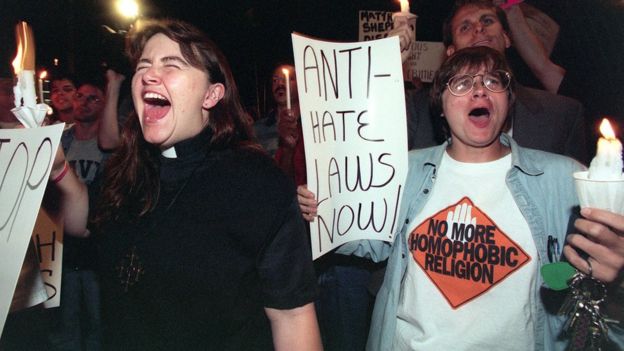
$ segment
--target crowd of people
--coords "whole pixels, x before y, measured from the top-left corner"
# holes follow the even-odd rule
[[[270,84],[275,108],[254,122],[244,110],[228,61],[213,41],[192,25],[178,20],[145,20],[128,32],[126,53],[135,69],[127,93],[122,87],[126,77],[110,69],[100,78],[79,80],[61,73],[51,79],[50,99],[54,112],[48,123],[66,123],[42,207],[54,203],[54,216],[65,224],[61,304],[47,313],[39,305],[47,298],[30,245],[0,343],[0,350],[365,350],[496,350],[565,350],[570,340],[561,334],[565,318],[557,313],[564,297],[546,288],[539,271],[552,255],[547,245],[553,237],[565,245],[561,256],[579,271],[607,284],[611,301],[619,309],[624,266],[624,215],[598,209],[579,207],[572,176],[591,161],[582,103],[556,93],[566,71],[549,60],[550,46],[532,32],[518,6],[487,0],[459,0],[442,25],[447,56],[432,83],[405,89],[409,166],[394,241],[355,240],[312,262],[307,222],[316,220],[316,195],[306,188],[306,160],[295,69],[291,61],[275,65]],[[425,261],[433,256],[431,222],[444,219],[449,227],[471,225],[491,228],[481,243],[515,252],[513,260],[491,253],[497,275],[470,280],[458,272],[470,263],[466,252],[481,244],[470,238],[445,238],[455,251],[451,272]],[[545,86],[544,90],[519,85],[505,53],[513,44]],[[12,79],[0,79],[0,128],[14,128]],[[610,324],[605,350],[624,348],[624,329]],[[409,31],[399,26],[389,33],[398,36],[403,47],[409,44]]]

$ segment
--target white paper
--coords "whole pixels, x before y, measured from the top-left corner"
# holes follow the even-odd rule
[[[398,37],[365,42],[341,43],[321,41],[293,34],[293,45],[306,158],[308,188],[315,193],[319,202],[318,216],[311,226],[312,253],[315,259],[346,242],[359,239],[367,239],[391,241],[398,225],[396,221],[404,182],[407,172],[407,134],[404,89]]]
[[[48,178],[60,139],[64,123],[40,128],[12,129],[0,130],[0,268],[0,331],[3,329],[19,274],[45,189],[48,184]]]

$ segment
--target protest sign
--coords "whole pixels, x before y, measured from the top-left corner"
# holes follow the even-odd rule
[[[358,41],[366,41],[380,39],[387,37],[387,32],[393,28],[392,12],[382,11],[376,11],[360,10],[358,15],[359,19],[359,34]]]
[[[64,125],[59,124],[40,128],[16,129],[0,130],[0,268],[0,313],[0,332],[3,328],[5,320],[8,313],[14,291],[29,241],[31,237],[37,215],[45,189]]]
[[[44,304],[45,308],[59,307],[60,303],[62,269],[63,247],[63,226],[60,220],[52,218],[48,212],[42,207],[38,214],[33,232],[32,239],[36,250],[42,276],[49,298]]]
[[[440,42],[420,41],[412,42],[411,52],[404,67],[405,72],[404,77],[409,80],[416,76],[423,82],[432,82],[433,77],[446,57],[444,44]],[[358,14],[359,18],[359,41],[365,41],[387,37],[389,31],[392,30],[394,25],[392,17],[393,12],[381,11],[360,10]]]
[[[341,43],[321,41],[294,34],[292,36],[306,160],[308,188],[315,193],[318,201],[318,216],[311,226],[312,253],[315,259],[346,242],[359,239],[367,239],[391,241],[397,226],[396,219],[407,169],[407,142],[405,102],[399,45],[397,37],[365,42]]]

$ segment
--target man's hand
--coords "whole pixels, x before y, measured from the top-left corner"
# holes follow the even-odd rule
[[[300,209],[305,220],[309,222],[313,222],[315,217],[317,216],[317,212],[318,204],[314,193],[308,190],[307,185],[308,184],[297,186],[297,197]]]
[[[294,148],[298,140],[298,131],[297,129],[298,117],[293,109],[282,109],[279,115],[278,128],[278,133],[281,141],[281,145],[288,148]]]

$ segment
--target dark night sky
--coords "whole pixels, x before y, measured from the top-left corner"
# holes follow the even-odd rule
[[[249,0],[208,1],[168,0],[143,0],[141,14],[145,17],[170,17],[186,20],[201,28],[213,38],[225,53],[229,60],[241,89],[241,94],[248,103],[255,97],[256,80],[264,84],[274,62],[288,60],[293,56],[289,33],[295,31],[309,35],[333,40],[357,41],[357,10],[381,10],[396,11],[399,7],[398,0],[318,0],[314,1],[294,0],[290,1],[270,0],[265,1]],[[15,47],[13,26],[19,20],[26,20],[33,26],[36,42],[38,67],[51,67],[53,58],[59,58],[63,67],[73,67],[73,71],[79,74],[99,74],[102,60],[116,67],[122,59],[122,36],[107,34],[101,26],[106,25],[115,29],[127,28],[130,23],[123,23],[115,13],[112,7],[113,0],[0,0],[0,49],[1,75],[11,75],[10,62],[15,55]],[[424,11],[419,18],[419,40],[440,40],[439,18],[448,8],[449,0],[438,1],[423,1],[424,6],[412,1],[413,12]]]
[[[398,0],[185,0],[142,0],[142,16],[147,17],[171,17],[189,21],[207,32],[221,48],[229,59],[245,102],[251,105],[256,97],[256,87],[263,86],[274,62],[292,57],[290,33],[295,31],[325,39],[345,41],[357,41],[357,10],[379,10],[396,11],[399,7]],[[37,66],[50,68],[53,57],[58,57],[62,65],[74,67],[75,73],[100,74],[102,60],[114,66],[122,59],[122,37],[105,33],[101,26],[107,25],[116,29],[127,28],[130,23],[121,23],[113,9],[113,0],[0,0],[0,75],[11,75],[10,62],[15,55],[14,26],[18,20],[26,20],[33,26],[37,47]],[[561,26],[558,47],[553,54],[553,59],[580,78],[579,92],[593,95],[587,101],[598,101],[604,113],[624,114],[624,1],[620,0],[525,0],[552,16]],[[418,40],[441,41],[441,23],[453,0],[411,0],[411,10],[418,15],[417,28]],[[515,75],[527,76],[520,66]]]

